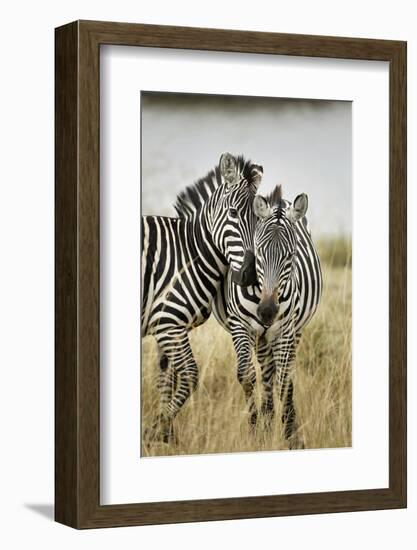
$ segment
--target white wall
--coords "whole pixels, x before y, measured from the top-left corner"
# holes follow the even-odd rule
[[[141,2],[94,0],[51,2],[8,1],[1,6],[0,125],[1,146],[0,179],[1,266],[0,303],[2,381],[0,385],[1,426],[0,479],[0,542],[4,548],[90,548],[92,544],[101,548],[162,547],[165,543],[174,548],[204,548],[233,546],[247,548],[266,543],[278,548],[288,543],[294,548],[350,549],[367,545],[380,549],[396,547],[415,549],[417,501],[416,457],[417,445],[417,340],[414,335],[417,327],[416,309],[417,241],[416,139],[417,121],[417,21],[411,1],[359,1],[339,2],[319,0],[252,2],[215,0],[193,4],[186,0]],[[398,39],[409,40],[409,266],[409,315],[410,331],[409,360],[409,509],[405,510],[259,520],[77,532],[52,522],[53,480],[53,153],[54,27],[78,18],[287,32]]]

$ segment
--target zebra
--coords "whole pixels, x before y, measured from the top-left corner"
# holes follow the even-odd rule
[[[267,198],[257,195],[254,202],[254,210],[258,219],[255,230],[254,245],[258,283],[246,288],[236,286],[228,274],[213,304],[213,311],[218,321],[231,334],[238,361],[237,374],[248,404],[250,425],[255,428],[258,417],[254,397],[254,388],[256,381],[256,372],[252,360],[252,348],[255,348],[260,367],[263,391],[261,409],[266,425],[270,426],[274,411],[273,386],[276,381],[283,406],[282,420],[284,427],[284,434],[291,448],[304,448],[302,437],[297,434],[296,411],[294,404],[292,374],[298,345],[304,327],[311,319],[316,311],[320,301],[323,283],[319,258],[313,243],[305,215],[308,207],[308,198],[306,194],[299,194],[292,203],[283,199],[281,186],[277,186]]]
[[[175,206],[178,217],[142,216],[142,336],[153,335],[157,343],[160,360],[160,373],[158,385],[160,396],[160,412],[153,427],[144,435],[148,438],[161,439],[168,443],[173,436],[173,420],[197,385],[198,369],[189,343],[188,331],[205,322],[211,313],[212,302],[229,267],[234,284],[253,284],[255,280],[253,245],[255,218],[253,211],[254,197],[262,179],[263,167],[225,152],[220,158],[219,165],[207,175],[178,195]]]

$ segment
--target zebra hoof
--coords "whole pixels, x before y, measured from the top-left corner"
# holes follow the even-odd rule
[[[251,431],[253,431],[256,429],[258,418],[257,412],[254,412],[250,414],[249,419],[249,426]]]
[[[151,427],[146,429],[144,433],[144,438],[146,442],[153,443],[161,443],[170,444],[175,440],[173,427],[172,422],[163,417],[158,417],[157,419]]]
[[[299,435],[296,434],[290,437],[288,441],[290,450],[296,450],[305,449],[305,445],[303,437]]]
[[[174,434],[173,426],[171,425],[168,430],[162,432],[162,439],[163,443],[168,444],[172,444],[172,443],[176,444],[177,442],[176,438]]]
[[[265,432],[271,432],[273,425],[274,414],[273,411],[268,410],[266,411],[262,411],[263,428]]]

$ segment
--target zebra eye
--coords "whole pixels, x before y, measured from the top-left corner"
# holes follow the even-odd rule
[[[230,208],[229,211],[229,213],[232,218],[236,218],[238,217],[238,213],[236,209],[234,208]]]

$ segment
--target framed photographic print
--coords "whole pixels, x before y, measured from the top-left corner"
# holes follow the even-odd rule
[[[405,42],[84,21],[76,21],[56,29],[56,521],[78,528],[90,528],[396,508],[406,507],[406,46]]]

